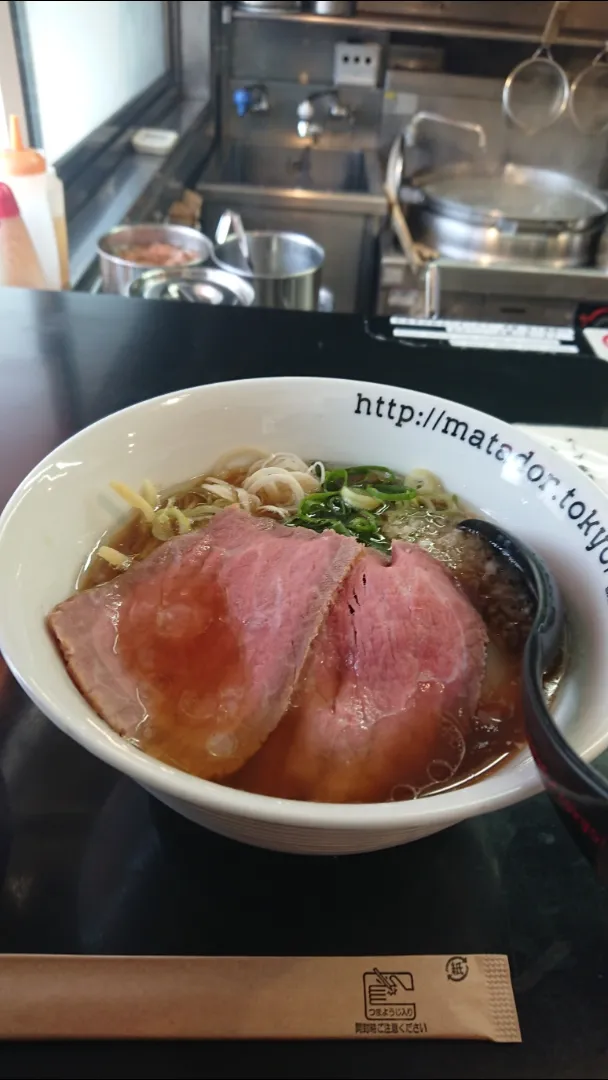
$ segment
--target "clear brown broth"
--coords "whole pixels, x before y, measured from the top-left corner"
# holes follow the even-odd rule
[[[529,602],[512,579],[508,586],[508,571],[497,570],[497,577],[503,591],[498,601],[491,588],[480,588],[473,572],[455,568],[449,555],[442,549],[457,519],[445,519],[443,527],[433,529],[433,538],[423,546],[443,562],[484,618],[489,634],[488,674],[479,707],[464,739],[455,737],[453,725],[446,723],[441,746],[429,768],[429,782],[415,791],[408,788],[394,789],[390,797],[397,800],[426,796],[477,782],[513,760],[526,745],[525,727],[521,696],[521,665],[524,645],[531,620]],[[102,538],[87,560],[77,582],[79,592],[111,580],[122,573],[96,554],[98,547],[105,543],[137,561],[146,557],[161,544],[151,536],[149,527],[138,512],[133,512],[121,528]],[[545,673],[545,692],[550,703],[554,703],[567,665],[568,650],[565,646],[553,670]],[[171,495],[182,510],[203,500],[196,490],[200,477],[162,496],[161,507]],[[157,747],[153,739],[146,740],[145,751],[166,761],[171,761],[170,742],[166,731]],[[182,746],[180,766],[196,774],[196,765],[185,760]],[[234,484],[241,482],[238,473],[226,478]]]

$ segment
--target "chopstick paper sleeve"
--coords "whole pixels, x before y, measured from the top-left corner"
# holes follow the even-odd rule
[[[499,955],[338,957],[119,957],[7,955],[0,958],[0,1037],[18,1039],[46,1038],[279,1039],[442,1039],[479,1039],[500,1042],[521,1042],[507,958]]]

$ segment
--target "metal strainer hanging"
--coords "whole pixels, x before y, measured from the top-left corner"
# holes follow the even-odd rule
[[[569,0],[558,0],[553,5],[542,34],[539,47],[530,58],[520,63],[511,71],[504,84],[502,96],[503,111],[517,126],[529,134],[533,134],[553,124],[564,113],[571,93],[568,76],[552,55],[550,47],[559,33],[559,25]]]
[[[608,40],[589,65],[578,74],[571,84],[569,106],[570,115],[577,129],[584,134],[600,134],[608,130]]]

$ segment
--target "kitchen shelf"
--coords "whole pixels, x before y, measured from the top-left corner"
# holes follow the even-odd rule
[[[423,21],[403,17],[356,15],[351,17],[318,15],[314,13],[234,9],[231,16],[237,20],[253,20],[343,27],[347,30],[360,29],[388,32],[396,32],[438,36],[529,43],[538,46],[541,30],[520,30],[441,21]],[[558,45],[598,48],[604,44],[605,36],[588,37],[583,34],[565,33],[559,36]]]

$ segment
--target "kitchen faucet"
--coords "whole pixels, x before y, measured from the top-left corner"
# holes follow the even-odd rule
[[[297,107],[297,134],[300,139],[310,138],[314,141],[321,135],[324,129],[320,123],[314,122],[315,112],[315,102],[326,97],[329,101],[327,115],[328,119],[347,119],[352,123],[354,119],[353,111],[340,100],[338,89],[330,88],[315,92],[299,103]]]
[[[442,115],[431,112],[421,111],[415,114],[405,130],[405,146],[411,148],[416,145],[419,126],[424,122],[431,122],[443,124],[473,132],[477,135],[479,149],[484,152],[487,147],[487,140],[485,131],[482,125],[473,122],[453,120]]]
[[[265,84],[259,83],[251,85],[237,88],[233,93],[233,101],[238,117],[244,117],[248,112],[257,113],[265,113],[269,111],[269,104],[268,91]]]

